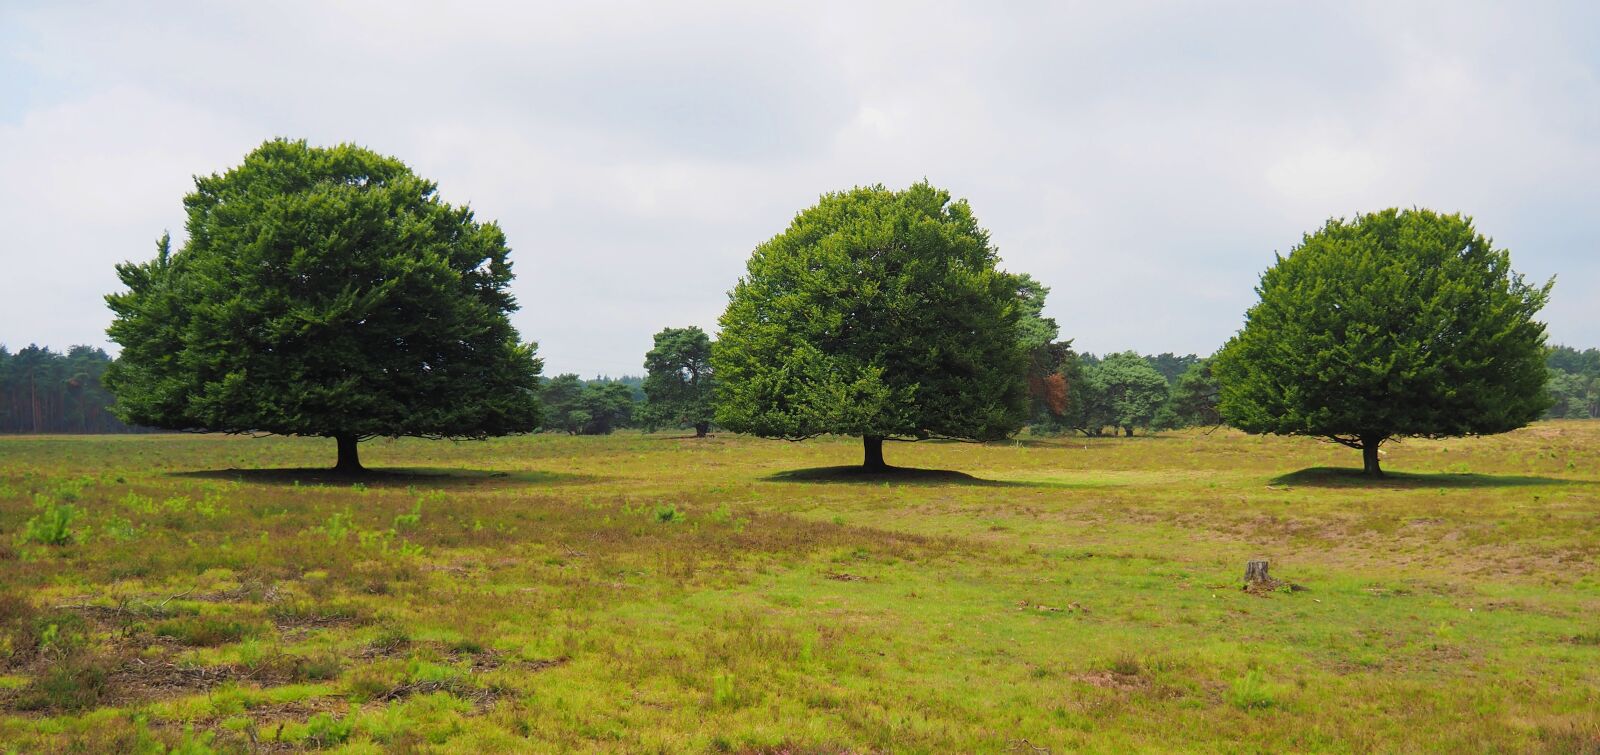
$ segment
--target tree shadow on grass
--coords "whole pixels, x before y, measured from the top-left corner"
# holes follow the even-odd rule
[[[766,477],[767,481],[814,483],[929,485],[1003,486],[1009,483],[978,478],[966,473],[957,471],[898,467],[891,467],[881,470],[870,470],[858,465],[846,465],[789,470],[775,473]]]
[[[1127,442],[1131,443],[1148,441],[1155,442],[1168,442],[1178,439],[1174,436],[1148,435],[1140,435],[1132,437],[1104,435],[1099,436],[1066,435],[1039,438],[1015,438],[1004,440],[987,442],[983,445],[1005,448],[1010,447],[1064,449],[1076,451],[1086,450],[1111,451],[1119,448],[1118,443]],[[921,441],[931,443],[935,441]]]
[[[1087,484],[1059,481],[1037,480],[995,480],[980,478],[960,471],[898,467],[890,467],[885,470],[869,470],[857,465],[846,465],[781,471],[767,476],[763,480],[774,482],[826,484],[862,484],[924,486],[957,486],[1011,488],[1054,488],[1073,489],[1105,486],[1098,483]]]
[[[1583,485],[1593,485],[1596,481],[1565,479],[1538,476],[1496,475],[1468,473],[1425,473],[1385,472],[1383,477],[1375,478],[1366,477],[1359,468],[1313,467],[1282,475],[1273,479],[1272,483],[1278,485],[1310,487],[1388,489],[1488,488]]]
[[[416,467],[369,469],[362,473],[353,474],[335,471],[328,468],[279,468],[206,470],[168,473],[174,477],[221,480],[268,485],[310,485],[347,486],[358,484],[375,488],[423,487],[434,488],[494,488],[530,485],[550,486],[594,483],[607,479],[601,476],[538,471],[503,471]]]

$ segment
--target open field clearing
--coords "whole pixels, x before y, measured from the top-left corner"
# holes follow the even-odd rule
[[[1377,483],[1320,469],[1359,467],[1359,453],[1317,441],[1196,432],[1131,438],[1027,438],[1000,444],[890,443],[889,464],[966,473],[870,478],[825,469],[860,462],[859,440],[784,443],[724,435],[702,440],[630,433],[602,437],[530,436],[479,442],[374,441],[363,445],[364,462],[386,473],[358,484],[310,469],[332,461],[332,441],[177,435],[0,439],[0,751],[154,751],[164,746],[263,751],[320,747],[359,752],[411,747],[446,751],[1021,752],[1056,751],[1593,751],[1600,746],[1600,421],[1547,423],[1493,438],[1408,442],[1386,448],[1389,479]],[[1240,590],[1245,561],[1265,557],[1283,587],[1258,594]]]

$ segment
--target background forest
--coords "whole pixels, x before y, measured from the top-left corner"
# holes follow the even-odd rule
[[[1168,353],[1141,355],[1131,352],[1103,355],[1072,353],[1069,341],[1050,344],[1043,372],[1032,381],[1035,404],[1029,431],[1040,434],[1076,432],[1092,436],[1110,430],[1158,430],[1217,425],[1216,386],[1209,369],[1209,358]],[[99,380],[112,359],[103,349],[80,345],[61,353],[35,344],[14,352],[0,344],[0,434],[148,432],[121,422],[108,410],[113,400]],[[581,378],[573,373],[541,379],[541,398],[548,413],[543,431],[577,434],[606,434],[621,428],[655,429],[659,424],[649,421],[642,376]],[[1560,344],[1549,349],[1547,363],[1551,375],[1547,387],[1554,402],[1545,419],[1600,418],[1600,348],[1578,349]]]

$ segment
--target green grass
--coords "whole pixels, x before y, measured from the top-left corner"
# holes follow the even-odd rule
[[[702,439],[623,433],[608,437],[535,436],[466,443],[410,441],[364,443],[363,459],[383,473],[358,482],[323,471],[334,451],[328,441],[184,435],[0,439],[0,751],[247,751],[272,747],[481,751],[941,752],[960,751],[1594,751],[1600,730],[1600,422],[1557,422],[1491,438],[1407,442],[1385,450],[1390,477],[1377,483],[1349,475],[1356,453],[1316,441],[1195,432],[1142,438],[1030,438],[998,444],[891,444],[888,461],[923,473],[864,476],[846,468],[861,452],[849,438],[795,444],[725,435]],[[1238,589],[1246,560],[1269,558],[1274,576],[1305,589],[1253,594]]]

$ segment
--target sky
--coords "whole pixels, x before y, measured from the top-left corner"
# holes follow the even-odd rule
[[[504,227],[512,248],[519,333],[539,343],[547,374],[639,374],[654,331],[695,324],[712,331],[750,252],[825,192],[878,183],[899,189],[923,178],[969,201],[1010,271],[1030,273],[1052,289],[1046,309],[1079,350],[1210,353],[1239,329],[1261,271],[1327,220],[1399,205],[1468,214],[1531,281],[1559,277],[1544,316],[1553,342],[1600,347],[1600,3],[1024,2],[579,2],[39,2],[0,0],[0,344],[103,345],[117,262],[149,259],[163,230],[184,238],[182,200],[196,176],[226,171],[264,140],[282,136],[328,145],[349,141],[399,158],[439,185],[440,196]]]

